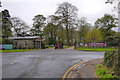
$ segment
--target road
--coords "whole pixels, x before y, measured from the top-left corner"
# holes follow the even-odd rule
[[[82,61],[94,59],[99,58],[103,58],[104,54],[104,52],[92,52],[78,51],[71,49],[57,49],[59,50],[51,49],[46,49],[42,50],[39,50],[26,52],[22,52],[6,53],[2,53],[2,73],[3,78],[62,78],[65,72],[72,66],[77,63]]]

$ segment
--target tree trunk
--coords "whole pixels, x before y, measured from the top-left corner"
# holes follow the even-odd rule
[[[69,35],[68,24],[66,27],[66,33],[67,43],[68,47],[70,45],[69,41],[69,37],[68,33]]]

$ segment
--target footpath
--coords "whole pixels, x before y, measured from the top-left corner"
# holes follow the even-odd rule
[[[73,70],[72,74],[70,78],[97,78],[96,73],[96,65],[102,63],[103,61],[103,59],[97,59],[89,61],[85,64],[83,65],[82,65],[81,69],[80,67],[76,68],[76,70]]]
[[[96,59],[88,61],[81,65],[73,69],[66,75],[69,75],[65,77],[67,78],[97,78],[96,73],[96,65],[102,63],[104,59],[102,58],[98,59]]]

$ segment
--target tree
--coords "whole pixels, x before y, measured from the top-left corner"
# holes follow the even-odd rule
[[[70,45],[70,41],[69,30],[70,25],[73,25],[76,19],[78,9],[74,6],[71,4],[67,2],[63,2],[63,3],[58,5],[60,6],[58,7],[56,12],[54,13],[60,17],[60,20],[63,25],[64,27],[65,25],[66,30],[66,34],[67,44]]]
[[[118,19],[108,14],[105,14],[104,17],[100,18],[99,20],[99,17],[95,23],[96,28],[100,28],[101,27],[107,30],[108,31],[114,27],[117,27]]]
[[[105,4],[106,3],[114,4],[112,3],[116,2],[120,1],[120,0],[106,0]]]
[[[2,38],[7,38],[11,36],[12,36],[11,26],[10,19],[9,11],[6,9],[3,11],[2,12]]]
[[[100,18],[99,20],[99,17],[95,23],[95,27],[100,30],[101,30],[102,34],[102,36],[103,34],[105,39],[107,36],[111,36],[112,35],[111,32],[113,27],[117,27],[118,21],[118,19],[108,14],[105,14],[104,17]]]
[[[113,11],[117,11],[118,9],[118,4],[120,1],[120,0],[106,0],[106,2],[104,3],[109,4],[107,3],[114,5],[113,10]]]
[[[33,26],[31,30],[31,34],[35,36],[41,36],[42,38],[43,34],[43,29],[45,26],[45,22],[46,18],[42,15],[36,15],[33,19]]]
[[[120,0],[107,0],[106,4],[107,3],[111,3],[112,5],[114,1],[116,3],[118,3],[113,5],[115,5],[114,8],[116,10],[118,10],[119,9],[120,5]],[[120,79],[120,67],[119,69],[120,63],[118,62],[119,63],[117,69],[118,67],[117,73],[117,75]],[[117,58],[119,62],[120,60],[120,49],[118,49],[118,53],[117,55],[118,57]],[[118,25],[118,30],[120,30],[120,25]],[[118,34],[119,37],[118,42],[120,41],[120,36]],[[120,17],[120,13],[118,11],[119,16],[118,17],[120,18],[119,15]],[[117,46],[119,47],[120,45],[120,43],[119,43],[118,44]],[[119,7],[118,6],[119,3]],[[120,21],[120,19],[118,20]],[[120,22],[119,22],[119,23],[120,23]]]
[[[11,20],[13,31],[13,33],[17,36],[25,36],[26,34],[29,30],[28,31],[29,27],[28,25],[27,27],[27,25],[23,20],[18,17],[12,17]]]
[[[56,43],[56,36],[57,32],[56,34],[57,30],[57,25],[58,23],[57,22],[58,18],[57,20],[58,17],[54,15],[49,15],[51,16],[48,16],[47,20],[47,24],[44,28],[44,32],[43,30],[44,34],[44,36],[43,34],[45,41],[45,43],[49,45],[52,45]]]
[[[59,22],[59,17],[54,15],[50,15],[47,19],[47,26],[44,27],[44,34],[45,42],[50,45],[56,44],[57,40],[59,42],[64,42],[65,36],[64,38],[65,34],[65,31],[62,25],[61,24],[60,20]]]
[[[102,36],[101,31],[98,30],[94,28],[93,30],[88,32],[85,38],[86,43],[87,42],[91,42],[91,39],[95,39],[95,42],[101,42],[102,40]]]
[[[86,38],[85,37],[90,30],[90,26],[91,26],[86,20],[88,19],[85,17],[80,17],[82,18],[78,19],[77,23],[77,27],[79,31],[79,39],[81,43],[82,37]]]
[[[45,39],[47,44],[51,45],[55,44],[56,40],[56,36],[57,26],[52,23],[48,23],[46,27],[45,26],[44,31]]]

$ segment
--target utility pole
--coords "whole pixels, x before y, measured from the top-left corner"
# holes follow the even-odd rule
[[[119,18],[118,25],[118,31],[120,34],[120,0],[118,3],[118,20]]]
[[[118,42],[119,40],[118,47],[118,76],[120,80],[120,66],[119,68],[120,64],[120,48],[119,50],[120,44],[120,36],[119,34],[119,38]],[[118,23],[118,32],[120,35],[120,0],[118,3],[118,20],[119,18]]]
[[[2,12],[0,12],[0,38],[2,35]],[[2,55],[0,55],[0,79],[2,80]],[[0,11],[2,6],[1,4],[1,0],[0,2]],[[2,40],[0,40],[0,43],[2,43]]]

